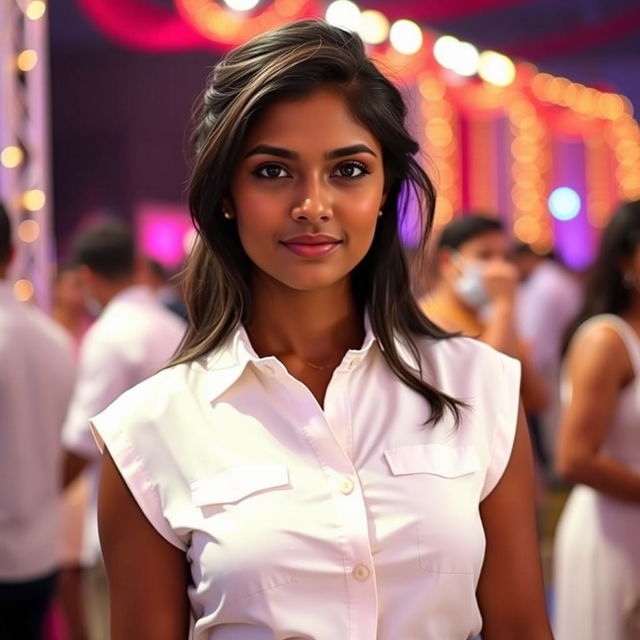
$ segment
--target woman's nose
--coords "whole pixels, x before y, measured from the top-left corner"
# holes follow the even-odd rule
[[[291,214],[294,219],[299,221],[315,223],[328,221],[333,215],[331,203],[322,185],[315,182],[306,189],[306,193],[301,194],[302,198],[299,204],[295,205],[292,209]]]

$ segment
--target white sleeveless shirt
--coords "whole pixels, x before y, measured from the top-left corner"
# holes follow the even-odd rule
[[[483,561],[485,540],[478,506],[497,484],[510,458],[517,420],[520,375],[518,362],[473,339],[418,340],[424,378],[434,387],[469,404],[457,428],[450,413],[434,426],[424,424],[431,414],[427,402],[393,376],[370,329],[362,348],[349,351],[332,376],[323,406],[275,357],[258,358],[241,327],[227,344],[195,362],[167,369],[132,389],[92,421],[100,446],[106,445],[143,513],[162,536],[187,554],[194,586],[189,589],[193,621],[191,637],[195,640],[458,640],[474,637],[482,628],[475,593]],[[403,359],[412,362],[409,352],[399,345]]]

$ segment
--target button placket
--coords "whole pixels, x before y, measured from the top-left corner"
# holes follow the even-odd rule
[[[320,411],[318,416],[302,429],[316,454],[316,458],[324,471],[333,497],[339,534],[335,542],[340,545],[344,561],[350,624],[348,640],[370,640],[377,636],[378,598],[369,538],[369,527],[364,499],[359,483],[357,473],[350,458],[351,438],[350,430],[351,426],[347,383],[352,362],[345,362],[342,367],[335,371],[327,389],[324,411]],[[345,426],[349,429],[338,434],[332,429],[332,425]],[[348,437],[344,447],[341,442],[345,433]]]

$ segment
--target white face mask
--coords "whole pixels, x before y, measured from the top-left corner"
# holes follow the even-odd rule
[[[479,310],[490,302],[484,283],[484,265],[478,261],[470,261],[455,251],[456,263],[461,272],[461,276],[454,281],[453,285],[455,290],[458,295],[466,304],[474,309]]]
[[[87,311],[92,318],[97,318],[101,313],[103,309],[102,305],[95,297],[91,295],[85,294],[84,299],[85,304]]]

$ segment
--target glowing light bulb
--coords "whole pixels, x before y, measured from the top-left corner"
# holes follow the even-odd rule
[[[259,4],[259,0],[224,0],[224,3],[231,9],[237,11],[248,11],[254,8]]]
[[[515,66],[511,59],[504,55],[493,51],[484,51],[479,55],[478,64],[478,73],[483,80],[497,86],[507,86],[514,82],[516,74]]]
[[[452,36],[442,36],[434,43],[434,56],[437,62],[442,66],[453,71],[462,76],[471,76],[478,72],[479,56],[477,48],[470,43],[461,41]]]
[[[22,202],[25,209],[32,212],[37,211],[43,208],[46,202],[46,197],[43,191],[39,189],[33,189],[26,191],[23,195]]]
[[[18,226],[17,233],[18,237],[25,243],[30,243],[35,242],[38,238],[40,234],[40,227],[36,221],[32,220],[25,220]]]
[[[457,47],[456,58],[452,66],[453,71],[462,76],[471,76],[477,73],[479,60],[479,53],[476,47],[470,43],[466,42],[460,42]]]
[[[563,221],[567,221],[573,219],[579,214],[581,207],[581,200],[579,194],[573,189],[569,187],[559,187],[552,192],[548,200],[548,205],[551,215],[558,220]]]
[[[35,21],[43,17],[46,11],[46,3],[42,0],[33,0],[26,6],[25,14],[29,20]]]
[[[379,44],[385,41],[389,34],[390,25],[388,20],[384,14],[375,10],[366,10],[361,13],[359,33],[363,40],[370,44]]]
[[[412,21],[403,19],[394,22],[390,29],[389,38],[392,45],[398,52],[407,55],[413,54],[421,49],[423,42],[423,35],[422,30],[419,25]]]
[[[0,163],[6,168],[14,168],[20,165],[24,158],[24,153],[20,147],[16,146],[6,146],[0,154]]]
[[[336,0],[329,5],[325,15],[327,22],[335,26],[354,32],[358,32],[360,27],[361,17],[361,13],[359,7],[354,3],[349,0]]]
[[[22,302],[27,302],[33,297],[35,290],[32,282],[26,279],[19,279],[14,285],[14,295],[16,299]]]
[[[16,60],[16,64],[19,69],[24,72],[30,71],[37,65],[38,57],[36,51],[32,49],[26,49],[19,54]]]
[[[436,61],[443,67],[450,69],[453,60],[455,59],[457,48],[460,42],[456,37],[445,35],[438,38],[434,44],[433,51]]]

